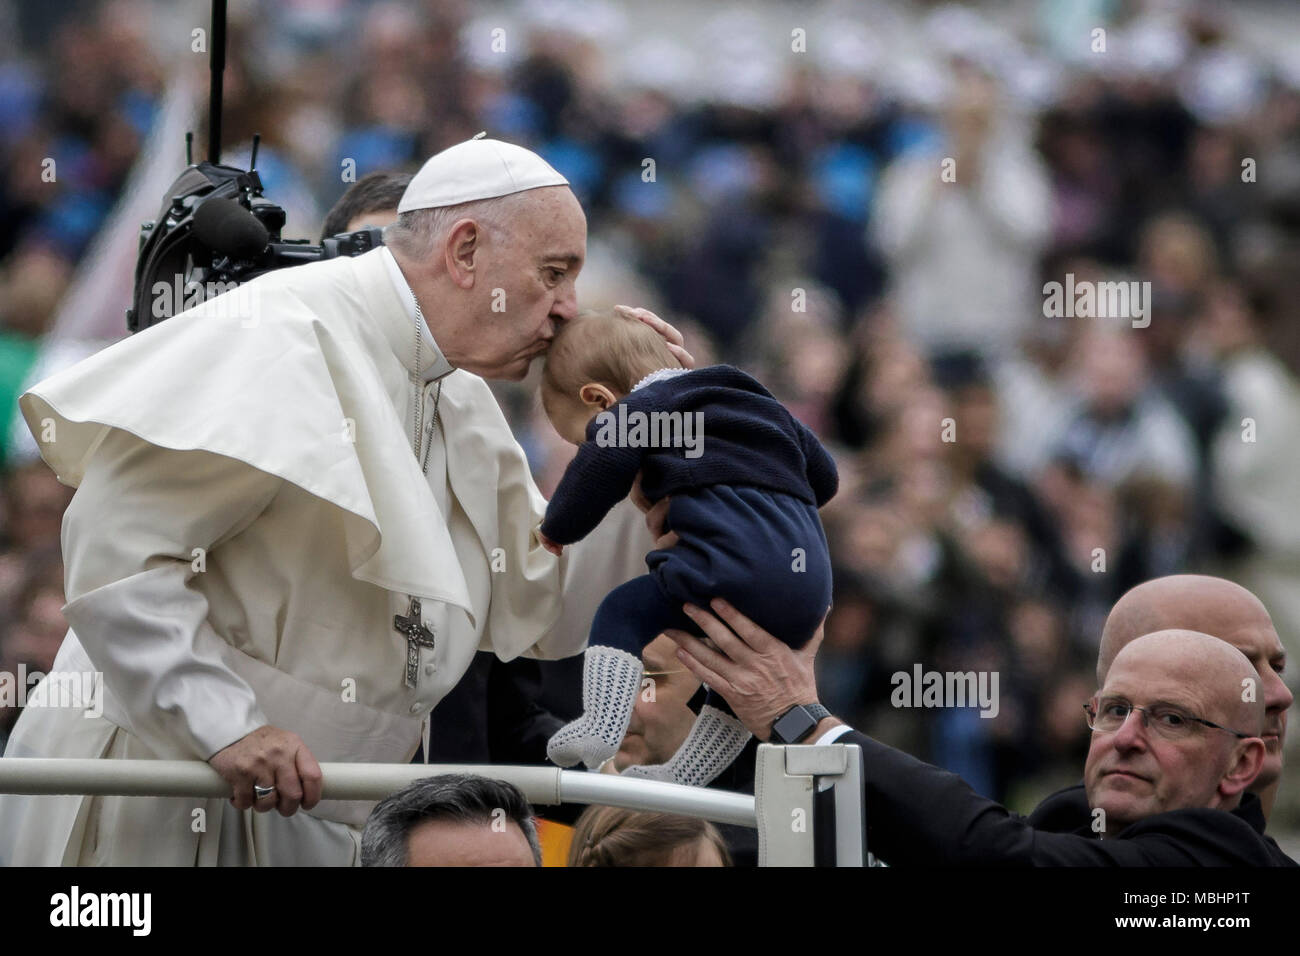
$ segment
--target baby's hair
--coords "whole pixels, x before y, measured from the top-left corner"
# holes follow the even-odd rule
[[[603,385],[620,395],[626,395],[645,376],[659,369],[681,367],[661,336],[643,321],[617,313],[613,309],[583,310],[574,320],[561,325],[548,350],[542,377],[543,388],[552,394],[574,399],[582,385],[593,383]]]
[[[694,866],[698,861],[701,842],[712,843],[725,867],[731,865],[730,856],[718,830],[707,821],[694,817],[603,806],[590,806],[582,813],[575,825],[568,861],[570,867],[668,866],[672,864],[676,854],[690,847],[694,851],[689,863]]]

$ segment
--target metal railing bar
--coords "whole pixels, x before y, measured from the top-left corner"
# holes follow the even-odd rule
[[[323,800],[379,800],[421,778],[451,772],[476,774],[504,780],[518,787],[533,804],[553,805],[561,803],[596,804],[689,815],[716,822],[756,827],[754,797],[743,794],[596,773],[532,766],[323,763]],[[70,794],[212,798],[229,797],[230,787],[207,763],[195,761],[0,757],[0,793],[43,795]]]

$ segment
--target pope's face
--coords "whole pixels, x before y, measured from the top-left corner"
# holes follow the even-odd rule
[[[507,234],[495,245],[480,293],[483,335],[478,336],[474,355],[460,366],[485,378],[515,380],[524,379],[533,360],[545,353],[561,322],[572,320],[577,312],[575,281],[586,257],[586,219],[574,194],[566,187],[547,187],[529,191],[519,217],[507,226]]]

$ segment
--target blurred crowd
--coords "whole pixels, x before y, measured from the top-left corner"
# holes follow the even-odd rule
[[[1025,811],[1050,790],[1076,781],[1088,738],[1080,706],[1095,690],[1096,647],[1106,611],[1134,583],[1184,569],[1223,574],[1258,593],[1292,653],[1300,648],[1300,517],[1288,493],[1300,466],[1300,329],[1291,321],[1300,273],[1300,65],[1267,47],[1280,7],[1157,2],[827,3],[797,12],[778,4],[720,5],[715,10],[555,0],[505,4],[301,1],[232,4],[224,120],[230,160],[259,132],[266,193],[291,211],[285,237],[317,239],[321,217],[354,178],[380,169],[412,171],[428,155],[481,131],[534,148],[570,180],[589,217],[589,261],[578,287],[586,305],[644,305],[681,326],[698,360],[749,369],[823,439],[841,465],[841,493],[822,513],[835,562],[835,597],[818,666],[824,704],[863,731],[958,772],[985,794]],[[32,5],[0,1],[0,166],[0,398],[11,411],[67,287],[148,139],[170,75],[206,20],[202,3],[182,14],[142,0]],[[10,458],[0,514],[0,670],[47,668],[63,634],[59,518],[70,495],[39,462]],[[976,709],[915,710],[892,705],[892,674],[925,670],[998,672],[1000,715],[983,720]],[[1143,282],[1146,321],[1046,316],[1043,285],[1070,282]],[[496,390],[547,494],[572,453],[550,429],[527,384]],[[1282,786],[1279,823],[1295,827],[1300,815],[1285,810],[1295,784]],[[15,712],[0,709],[0,741]]]

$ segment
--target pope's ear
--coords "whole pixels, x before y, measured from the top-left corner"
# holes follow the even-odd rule
[[[602,411],[609,408],[617,400],[606,386],[593,383],[589,383],[582,386],[579,392],[579,396],[583,403],[589,406],[597,407]]]
[[[472,219],[462,219],[455,223],[450,231],[444,244],[444,252],[445,264],[448,274],[456,285],[467,289],[473,286],[475,268],[481,246],[480,238],[481,234],[480,227]]]

